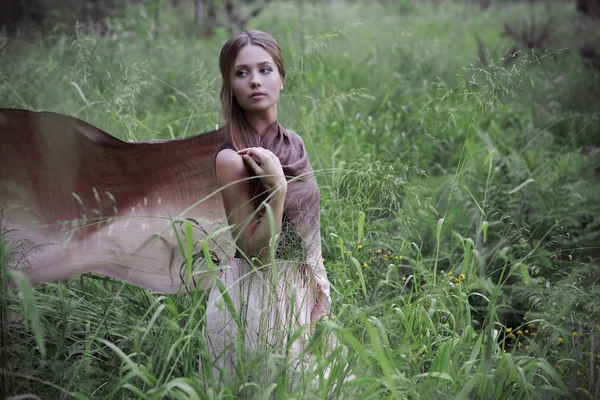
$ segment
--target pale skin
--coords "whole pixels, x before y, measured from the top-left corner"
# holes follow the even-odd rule
[[[249,180],[245,180],[249,175],[244,164],[248,164],[264,184],[274,191],[267,202],[273,211],[277,234],[281,233],[284,200],[287,192],[287,183],[278,157],[270,151],[261,147],[253,147],[234,151],[228,148],[218,153],[216,160],[216,175],[219,186],[223,188],[221,193],[228,222],[233,228],[233,235],[239,248],[248,256],[263,259],[270,242],[270,228],[268,218],[257,219],[249,194]],[[234,72],[230,82],[235,97],[242,108],[248,121],[261,136],[265,134],[270,126],[277,120],[277,103],[283,82],[275,63],[269,53],[259,46],[247,45],[240,49],[236,57]]]

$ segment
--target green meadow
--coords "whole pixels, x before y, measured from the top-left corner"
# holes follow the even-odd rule
[[[214,381],[205,345],[201,338],[208,292],[164,295],[91,274],[70,281],[31,286],[22,274],[10,274],[16,285],[8,287],[6,266],[19,255],[14,243],[1,242],[2,288],[2,394],[15,399],[148,399],[319,398],[495,399],[600,398],[600,70],[580,55],[583,43],[600,44],[600,24],[578,12],[572,2],[494,2],[486,11],[469,2],[340,2],[306,2],[301,19],[295,2],[275,1],[247,26],[270,32],[282,46],[288,77],[278,108],[279,123],[303,136],[320,187],[323,258],[332,286],[332,318],[319,324],[306,369],[292,373],[276,351],[246,361],[240,373],[221,383]],[[190,10],[165,5],[158,24],[146,4],[131,4],[122,17],[109,19],[105,36],[78,26],[73,37],[47,31],[46,37],[8,43],[0,60],[0,107],[59,112],[80,118],[124,140],[180,139],[216,128],[220,120],[218,54],[229,33],[218,28],[211,37],[200,37],[189,24]],[[548,39],[530,51],[524,32],[540,32],[550,17]],[[503,36],[504,24],[514,28],[524,39]],[[511,49],[515,56],[506,61],[505,49]]]

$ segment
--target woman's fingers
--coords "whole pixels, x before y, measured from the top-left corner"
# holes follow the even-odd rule
[[[239,151],[238,154],[242,156],[244,158],[246,156],[255,161],[258,165],[262,165],[264,163],[264,159],[262,154],[261,151],[255,148],[247,148],[249,149],[244,149],[244,151]]]
[[[256,152],[258,149],[259,148],[252,147],[248,148],[242,149],[236,152],[241,155],[246,154],[248,154],[254,151],[256,154]]]
[[[264,173],[263,169],[262,169],[250,155],[246,154],[245,154],[243,155],[242,156],[243,160],[252,168],[257,175],[263,175]]]
[[[274,186],[278,178],[274,178],[277,176],[283,176],[283,172],[278,157],[270,151],[261,147],[253,147],[249,148],[243,149],[237,152],[249,166],[253,169],[257,176],[262,176],[261,181],[270,187]]]
[[[263,162],[266,158],[271,156],[272,154],[273,153],[268,150],[260,147],[253,147],[249,148],[243,149],[236,152],[240,155],[242,155],[246,154],[257,158],[259,162]]]

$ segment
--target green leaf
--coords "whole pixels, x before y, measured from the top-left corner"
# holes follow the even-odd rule
[[[362,289],[365,299],[366,301],[367,299],[367,294],[365,281],[364,276],[362,272],[362,269],[359,262],[355,257],[351,256],[350,257],[350,258],[357,271],[357,272]]]
[[[156,378],[147,372],[141,369],[136,362],[135,362],[126,354],[118,347],[113,343],[103,339],[99,339],[99,341],[111,349],[126,365],[132,375],[139,377],[147,384],[151,384],[156,382]]]
[[[28,329],[30,327],[34,335],[36,344],[42,357],[45,358],[45,341],[44,341],[42,324],[40,323],[39,310],[36,301],[34,292],[29,280],[25,274],[18,270],[13,270],[8,273],[12,279],[16,283],[18,290],[18,294],[23,314],[25,318],[25,328]]]
[[[364,231],[365,217],[365,213],[361,211],[359,215],[358,222],[358,243],[361,243],[363,238]]]
[[[483,238],[483,242],[486,243],[487,241],[487,235],[489,224],[490,223],[486,220],[487,221],[483,221],[482,226]]]
[[[271,396],[271,394],[276,387],[277,385],[277,383],[273,383],[266,389],[262,396],[262,399],[265,400],[269,400]]]
[[[185,252],[186,260],[186,264],[187,276],[186,283],[190,283],[192,279],[193,243],[193,227],[192,223],[187,219],[184,223],[184,228],[186,244],[186,254]]]
[[[545,372],[553,379],[563,392],[567,396],[569,392],[568,389],[559,375],[553,367],[544,359],[536,359],[536,366],[543,370]]]
[[[507,193],[509,194],[513,194],[519,191],[526,186],[531,183],[535,181],[533,178],[530,178],[525,181]]]
[[[424,373],[417,375],[413,376],[416,378],[437,378],[447,380],[453,383],[454,383],[454,381],[450,375],[446,373],[442,372],[426,372],[428,373]]]
[[[396,387],[392,378],[392,368],[389,363],[389,360],[381,343],[380,338],[372,324],[367,320],[365,320],[365,324],[370,340],[372,346],[382,371],[387,380],[389,385],[389,389],[392,391],[393,397],[397,397]]]
[[[469,380],[457,395],[456,394],[455,400],[466,400],[473,389],[480,379],[480,377],[478,374],[473,376]]]
[[[436,230],[436,240],[439,246],[440,239],[443,226],[444,222],[444,218],[440,218],[437,223]]]
[[[165,385],[166,395],[173,395],[173,393],[170,393],[172,389],[179,389],[187,395],[186,399],[197,400],[201,400],[194,386],[196,386],[194,381],[189,378],[181,377],[175,379],[171,381]]]

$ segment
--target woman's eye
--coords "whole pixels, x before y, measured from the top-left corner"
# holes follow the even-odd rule
[[[272,71],[271,68],[265,67],[261,69],[260,72],[263,73],[268,73]]]
[[[247,71],[240,70],[242,71],[237,71],[235,75],[238,77],[242,77],[247,75],[248,74]]]

